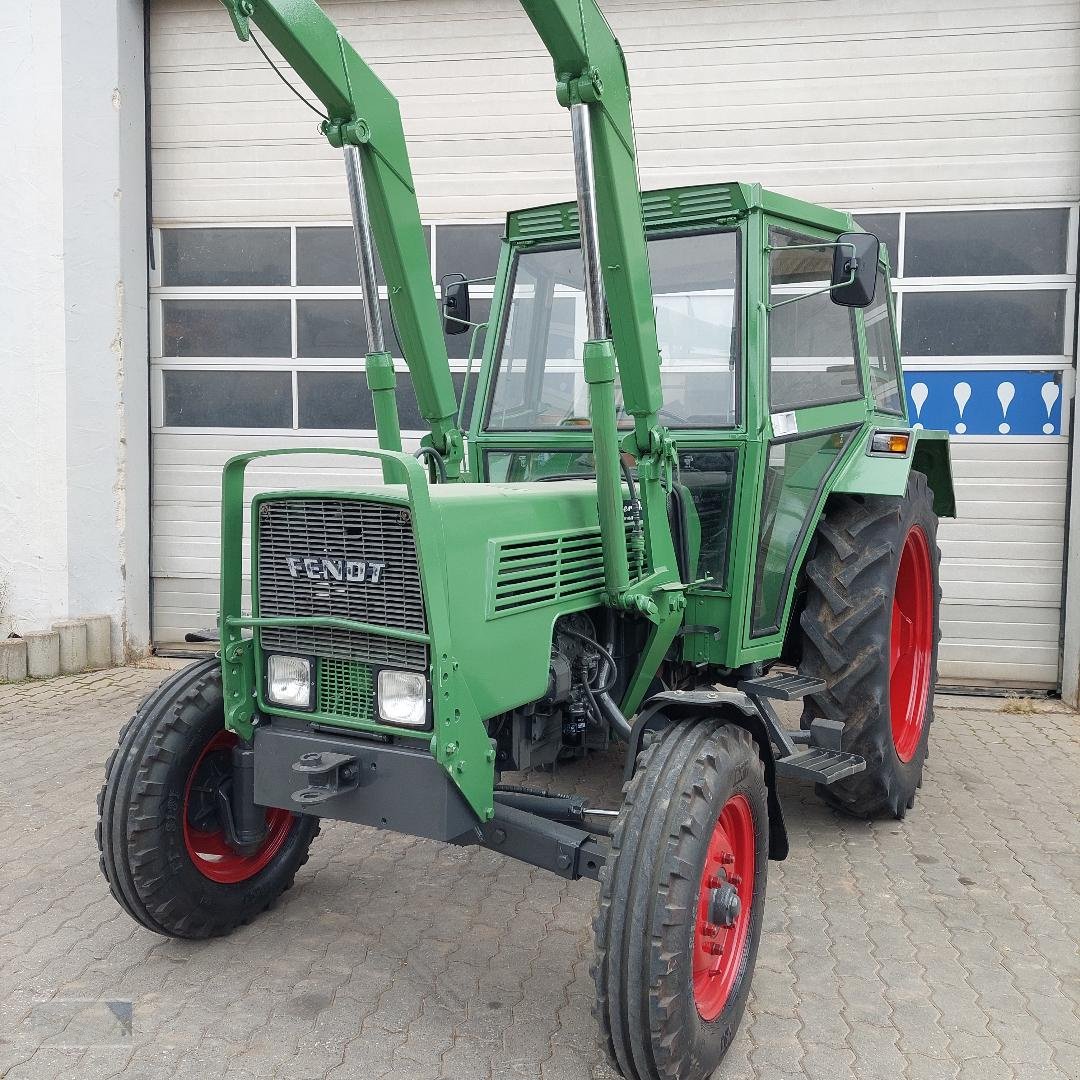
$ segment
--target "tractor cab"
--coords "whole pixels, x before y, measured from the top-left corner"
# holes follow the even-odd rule
[[[795,571],[822,506],[821,495],[837,470],[870,453],[906,461],[914,445],[901,386],[886,250],[844,214],[737,183],[642,193],[660,365],[661,404],[656,413],[677,447],[667,507],[678,567],[694,615],[680,642],[683,660],[735,668],[779,650],[799,596]],[[468,436],[470,474],[484,483],[557,482],[596,474],[586,378],[581,359],[588,332],[586,289],[575,204],[563,204],[510,213]],[[617,376],[615,400],[625,482],[635,483],[632,423]],[[468,305],[468,283],[458,281],[445,317],[450,330]],[[893,443],[871,450],[870,440],[880,432],[896,434]]]

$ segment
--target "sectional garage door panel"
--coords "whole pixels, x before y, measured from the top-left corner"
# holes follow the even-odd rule
[[[1068,448],[1064,438],[1029,441],[999,439],[980,441],[958,438],[951,443],[958,519],[941,523],[939,536],[942,552],[942,641],[938,666],[942,683],[1043,688],[1057,686],[1059,675],[1059,649]]]
[[[1076,158],[1080,150],[1076,105],[1079,77],[1075,4],[909,0],[763,0],[759,3],[605,1],[604,8],[625,45],[634,86],[643,183],[652,186],[746,177],[799,197],[844,206],[1077,198]],[[325,7],[401,100],[423,214],[434,219],[491,218],[511,206],[565,199],[573,194],[565,115],[555,102],[549,61],[515,0],[325,0]],[[310,116],[252,50],[240,47],[217,0],[156,0],[153,10],[153,73],[155,213],[160,222],[344,217],[339,156],[314,135]]]

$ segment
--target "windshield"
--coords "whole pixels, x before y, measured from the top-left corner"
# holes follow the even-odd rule
[[[737,232],[724,231],[651,239],[648,244],[661,363],[661,378],[664,403],[660,418],[670,427],[727,427],[736,423],[736,367],[739,350],[739,264]],[[576,246],[524,252],[514,262],[511,298],[498,351],[496,375],[486,426],[488,430],[535,430],[589,426],[588,399],[581,358],[587,329],[581,250]],[[618,384],[616,392],[620,423],[629,423]]]

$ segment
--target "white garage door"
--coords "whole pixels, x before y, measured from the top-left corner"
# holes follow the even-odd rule
[[[942,676],[955,683],[1050,687],[1057,685],[1067,446],[1071,400],[1080,138],[1079,34],[1074,3],[1017,4],[1010,0],[768,0],[743,4],[699,0],[606,0],[605,9],[628,51],[645,186],[654,187],[736,178],[854,211],[892,248],[910,395],[923,423],[952,430],[961,520],[944,526]],[[237,43],[219,0],[156,0],[151,8],[152,129],[157,266],[152,294],[154,636],[162,648],[214,620],[218,482],[223,459],[241,450],[292,443],[372,445],[370,411],[359,370],[363,341],[341,161],[254,49]],[[450,270],[489,274],[500,219],[508,209],[572,196],[567,117],[554,101],[550,63],[514,0],[326,0],[326,9],[401,100],[436,277]],[[327,479],[314,465],[305,475],[277,475],[270,483]],[[460,337],[455,366],[463,378]]]

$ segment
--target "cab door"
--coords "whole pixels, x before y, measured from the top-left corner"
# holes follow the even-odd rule
[[[765,436],[759,476],[753,574],[745,628],[744,647],[761,646],[762,657],[776,655],[790,615],[795,573],[818,518],[828,483],[865,420],[867,407],[856,310],[836,304],[828,291],[833,257],[834,235],[777,220],[766,220],[763,296],[768,297],[764,317],[766,371],[762,387],[766,400]]]

